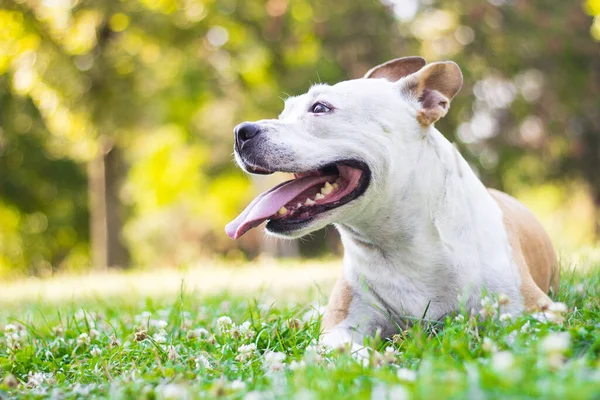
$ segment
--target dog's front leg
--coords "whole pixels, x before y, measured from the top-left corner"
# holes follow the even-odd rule
[[[352,289],[343,275],[337,281],[329,300],[329,302],[322,321],[322,329],[321,344],[337,349],[350,350],[354,356],[360,359],[368,359],[369,353],[369,348],[365,346],[364,341],[365,337],[370,336],[376,333],[374,328],[377,326],[375,318],[376,314],[367,304],[363,302],[359,293]]]

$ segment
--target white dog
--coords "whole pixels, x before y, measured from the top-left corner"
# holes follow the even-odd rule
[[[374,68],[362,79],[341,82],[333,86],[315,85],[305,95],[289,98],[279,119],[242,123],[235,128],[235,157],[241,167],[249,173],[266,174],[277,171],[292,172],[295,178],[276,187],[257,197],[225,230],[234,240],[266,220],[268,233],[285,238],[297,238],[333,223],[340,233],[344,247],[343,272],[334,289],[323,321],[325,345],[361,344],[364,337],[379,331],[386,338],[415,318],[439,320],[463,307],[476,312],[480,307],[483,292],[507,295],[509,300],[503,311],[513,314],[545,307],[552,302],[545,293],[559,284],[556,257],[548,237],[533,215],[515,199],[501,192],[486,189],[463,158],[433,124],[448,112],[450,101],[462,87],[462,73],[454,62],[427,63],[421,57],[408,57],[390,61]]]

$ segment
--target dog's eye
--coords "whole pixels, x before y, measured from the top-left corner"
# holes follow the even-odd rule
[[[331,111],[331,107],[327,105],[320,102],[316,102],[311,106],[310,111],[310,112],[316,114],[327,113]]]

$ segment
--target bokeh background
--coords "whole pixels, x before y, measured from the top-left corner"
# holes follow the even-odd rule
[[[277,117],[286,96],[304,93],[313,82],[331,83],[361,76],[372,66],[398,56],[421,55],[429,61],[452,59],[462,67],[465,84],[439,128],[458,147],[487,185],[512,193],[533,209],[543,222],[561,253],[597,244],[600,227],[600,0],[368,0],[364,1],[268,0],[0,0],[0,278],[123,267],[181,267],[209,257],[243,261],[264,254],[288,257],[320,257],[341,252],[337,235],[332,228],[303,241],[279,242],[255,230],[236,243],[224,235],[223,227],[259,192],[285,176],[258,178],[246,177],[232,162],[232,128],[240,121]]]

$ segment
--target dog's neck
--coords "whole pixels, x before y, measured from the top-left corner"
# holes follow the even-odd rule
[[[389,177],[404,176],[403,185],[385,185],[387,191],[382,190],[374,201],[366,206],[356,219],[348,223],[338,225],[347,255],[346,259],[365,264],[376,259],[397,271],[417,270],[423,272],[458,262],[465,257],[476,263],[473,250],[481,253],[486,250],[479,248],[480,236],[491,223],[502,232],[502,220],[495,204],[486,189],[456,149],[432,126],[423,137],[420,151],[414,154],[398,155],[405,158],[401,165],[412,165],[411,173],[403,175],[402,166],[393,164]],[[478,248],[468,250],[469,257],[465,256],[465,241]],[[503,237],[489,239],[493,241],[502,241]]]

